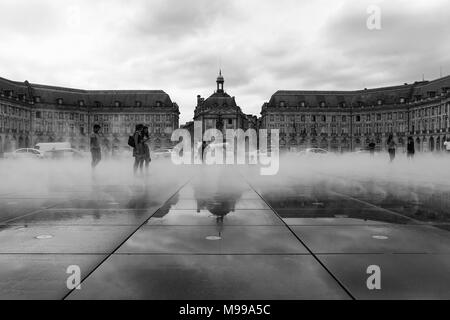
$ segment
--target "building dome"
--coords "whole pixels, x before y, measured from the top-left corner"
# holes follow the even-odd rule
[[[217,76],[217,81],[220,82],[224,82],[224,78],[221,73],[221,69],[219,72],[218,78]]]
[[[224,91],[224,79],[221,73],[221,71],[220,69],[219,74],[216,81],[217,85],[217,93],[223,93]]]

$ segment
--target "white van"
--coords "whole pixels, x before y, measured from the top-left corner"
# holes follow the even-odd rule
[[[68,142],[53,142],[51,143],[38,143],[34,148],[40,150],[38,151],[45,152],[55,150],[69,149],[71,148],[71,144]]]

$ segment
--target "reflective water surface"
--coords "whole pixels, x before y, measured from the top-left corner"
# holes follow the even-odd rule
[[[238,166],[182,168],[158,164],[148,177],[132,177],[118,170],[116,176],[107,173],[107,164],[95,176],[85,173],[60,179],[53,175],[39,187],[14,188],[0,192],[0,298],[91,299],[311,299],[450,298],[449,276],[450,256],[450,238],[449,191],[443,187],[398,179],[391,181],[384,177],[328,175],[321,172],[282,171],[276,176],[261,177],[255,167]],[[82,273],[82,289],[71,291],[66,288],[67,268],[70,264],[80,266]],[[374,291],[366,288],[367,268],[377,264],[382,270],[382,290]]]

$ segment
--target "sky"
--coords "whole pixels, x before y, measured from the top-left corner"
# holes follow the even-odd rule
[[[245,113],[259,115],[262,105],[278,90],[351,90],[401,84],[425,79],[430,80],[450,74],[450,0],[317,0],[311,1],[293,0],[61,0],[0,0],[0,76],[11,80],[87,89],[162,89],[180,106],[180,124],[192,120],[197,94],[207,98],[216,89],[215,81],[220,67],[225,79],[225,89],[236,101]],[[367,20],[378,28],[368,28]]]

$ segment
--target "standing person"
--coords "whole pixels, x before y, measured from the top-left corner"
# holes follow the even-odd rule
[[[387,146],[390,159],[390,162],[393,162],[395,158],[396,146],[393,136],[392,132],[391,134],[389,134],[387,142]]]
[[[96,167],[101,160],[101,152],[100,141],[99,132],[101,128],[99,124],[95,124],[93,128],[93,132],[90,138],[90,149],[92,157],[92,160],[91,165],[93,169]]]
[[[141,124],[137,124],[139,125],[136,125],[135,132],[133,136],[134,142],[133,153],[133,157],[135,157],[135,160],[133,168],[134,168],[134,173],[136,174],[138,169],[138,167],[142,173],[145,154],[145,152],[143,140],[143,127],[145,127]]]
[[[148,173],[149,163],[150,165],[151,160],[150,153],[150,149],[147,143],[148,140],[150,139],[149,130],[148,126],[144,126],[143,129],[143,136],[144,154],[144,158],[146,173]]]
[[[415,148],[414,141],[412,137],[413,136],[409,136],[407,142],[407,158],[412,160],[415,154]]]
[[[376,145],[374,141],[375,140],[371,140],[371,141],[368,145],[368,149],[371,156],[374,156]]]
[[[450,137],[447,137],[446,141],[444,143],[445,148],[447,153],[450,154]]]
[[[206,141],[203,141],[201,145],[201,152],[202,162],[205,163],[205,158],[204,160],[205,154],[205,150],[207,146],[207,145]]]

